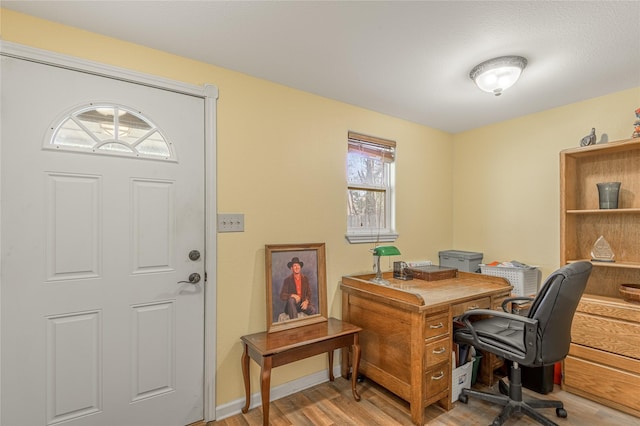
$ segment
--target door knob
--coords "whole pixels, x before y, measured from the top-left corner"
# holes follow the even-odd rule
[[[201,281],[201,277],[199,273],[191,273],[188,278],[188,281],[180,281],[177,283],[188,283],[195,284]]]

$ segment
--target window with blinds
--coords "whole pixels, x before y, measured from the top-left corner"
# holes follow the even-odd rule
[[[393,241],[397,238],[394,221],[394,181],[396,146],[394,141],[369,136],[352,132],[348,132],[347,174],[347,239],[351,242],[386,242]]]

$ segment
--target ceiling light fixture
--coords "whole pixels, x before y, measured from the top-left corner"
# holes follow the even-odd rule
[[[469,75],[479,88],[485,92],[492,93],[496,96],[500,96],[502,92],[516,83],[527,64],[527,59],[520,56],[504,56],[485,61],[475,66],[471,71]]]

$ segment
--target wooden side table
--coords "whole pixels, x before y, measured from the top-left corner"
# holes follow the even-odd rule
[[[249,358],[253,359],[261,368],[261,396],[263,412],[263,425],[267,426],[269,422],[270,387],[271,369],[292,362],[326,352],[328,353],[330,382],[334,380],[333,369],[333,351],[339,348],[352,347],[352,369],[351,376],[353,397],[357,401],[361,400],[356,388],[360,356],[359,335],[361,328],[334,318],[330,318],[325,322],[317,323],[272,333],[263,332],[244,336],[241,339],[245,346],[241,361],[246,395],[246,402],[241,412],[246,413],[250,405],[250,391]],[[342,367],[343,377],[347,378],[348,368]]]

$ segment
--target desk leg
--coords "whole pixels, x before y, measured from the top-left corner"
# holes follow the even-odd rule
[[[263,426],[269,426],[269,414],[270,392],[270,380],[272,364],[272,358],[269,356],[263,358],[263,365],[261,371],[261,394],[263,413]]]
[[[245,390],[245,406],[240,410],[244,413],[247,413],[250,405],[250,383],[249,368],[249,364],[250,358],[248,354],[248,345],[245,344],[245,348],[241,359],[243,375]]]
[[[352,392],[355,400],[359,402],[361,398],[357,391],[356,384],[357,384],[358,372],[359,365],[361,353],[360,352],[359,337],[359,333],[354,334],[353,353],[352,379]]]
[[[332,383],[334,381],[333,366],[334,354],[334,350],[330,350],[328,353],[329,373],[329,378]]]

